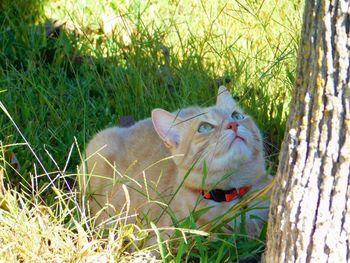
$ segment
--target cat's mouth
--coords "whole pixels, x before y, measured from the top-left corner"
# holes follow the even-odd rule
[[[244,142],[245,142],[245,139],[242,137],[238,135],[237,134],[233,140],[234,143],[236,140],[240,140]]]
[[[236,135],[230,144],[230,148],[235,142],[240,141],[241,141],[245,143],[246,141],[244,138],[238,135]]]

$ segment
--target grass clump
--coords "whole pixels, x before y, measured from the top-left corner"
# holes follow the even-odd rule
[[[155,261],[155,257],[150,252],[146,250],[127,253],[123,244],[126,237],[130,240],[137,239],[138,232],[134,232],[130,226],[120,224],[119,227],[122,231],[115,231],[106,237],[101,235],[97,229],[91,229],[86,222],[74,220],[71,214],[73,211],[66,207],[67,203],[61,199],[53,203],[49,206],[43,204],[39,197],[32,197],[24,195],[16,191],[9,191],[4,195],[0,196],[0,226],[1,230],[0,241],[0,258],[6,262],[77,262],[81,261],[96,262],[125,262],[142,260],[149,262]],[[63,196],[66,194],[56,189],[57,195]]]
[[[1,171],[7,189],[0,199],[0,250],[5,260],[44,261],[73,261],[86,259],[90,256],[99,256],[120,261],[141,257],[151,257],[147,249],[130,254],[123,250],[125,235],[135,243],[144,237],[143,230],[132,225],[133,231],[117,232],[119,237],[107,235],[100,229],[93,229],[92,222],[82,216],[77,201],[75,186],[76,168],[83,158],[83,149],[93,134],[106,127],[117,125],[127,116],[136,120],[148,117],[152,109],[158,107],[171,110],[192,105],[208,106],[215,101],[217,86],[225,83],[246,111],[254,117],[264,136],[269,173],[276,171],[278,150],[283,137],[296,65],[296,56],[300,32],[302,1],[208,1],[190,2],[186,1],[128,2],[103,1],[39,0],[35,1],[1,1],[0,6],[0,100],[3,106],[0,112]],[[235,261],[249,257],[258,257],[264,249],[264,234],[255,241],[239,235],[212,234],[220,239],[215,241],[199,235],[184,242],[182,231],[178,231],[178,249],[175,253],[166,243],[163,257],[170,261],[198,260],[210,262]],[[197,229],[191,217],[179,227]],[[109,247],[117,243],[122,247]]]

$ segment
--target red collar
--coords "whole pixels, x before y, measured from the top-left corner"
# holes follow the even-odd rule
[[[203,190],[201,190],[201,194],[203,195],[205,199],[212,200],[218,202],[225,202],[223,201],[229,202],[234,200],[245,195],[251,188],[251,186],[244,186],[240,188],[233,188],[229,190],[227,190],[215,189],[209,192],[207,192]]]

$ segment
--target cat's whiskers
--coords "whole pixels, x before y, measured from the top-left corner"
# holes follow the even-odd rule
[[[220,135],[221,134],[217,135],[214,133],[215,134],[211,134],[210,137],[214,136],[218,137],[217,138],[215,141],[215,143],[208,144],[206,148],[204,148],[204,151],[200,152],[201,155],[199,161],[204,162],[202,161],[207,160],[206,166],[210,169],[211,164],[214,159],[215,156],[217,151],[217,146],[219,145],[220,141]],[[212,146],[215,145],[214,148],[214,150],[212,150],[211,146]],[[211,157],[207,159],[208,158],[210,153],[212,153]],[[208,139],[210,140],[212,138]]]
[[[196,162],[196,160],[199,165],[201,165],[205,160],[207,156],[211,151],[209,147],[209,144],[208,147],[204,148],[196,153],[194,157],[194,162]]]
[[[216,153],[221,151],[222,146],[221,146],[223,139],[223,134],[224,128],[223,130],[224,124],[224,120],[222,120],[219,127],[219,131],[217,133],[213,133],[209,139],[210,140],[213,135],[213,137],[216,136],[215,143],[209,144],[209,145],[206,151],[204,157],[205,159],[209,153],[213,153],[212,154],[208,162],[208,166],[210,170],[210,166],[214,159],[216,155]],[[210,146],[214,145],[215,144],[214,148],[212,151],[209,147]],[[219,147],[219,151],[218,150],[218,145]]]

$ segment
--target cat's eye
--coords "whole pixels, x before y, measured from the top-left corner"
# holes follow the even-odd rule
[[[234,111],[231,116],[234,121],[237,121],[242,120],[246,117],[244,115],[236,111]]]
[[[207,133],[213,130],[214,126],[209,123],[205,122],[202,122],[198,129],[199,134],[200,133]]]

